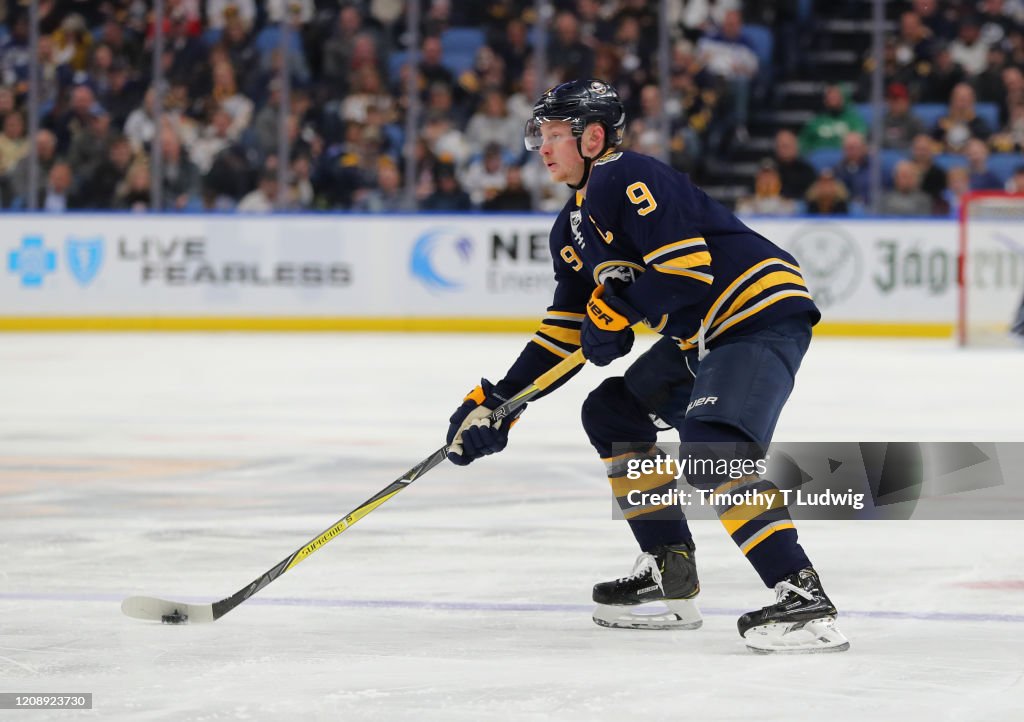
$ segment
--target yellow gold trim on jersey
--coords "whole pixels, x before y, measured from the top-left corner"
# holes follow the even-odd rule
[[[769,266],[778,265],[799,274],[801,269],[793,264],[778,258],[771,258],[763,261],[750,268],[735,279],[718,297],[712,305],[703,320],[703,329],[710,329],[715,322],[718,314],[721,309],[734,293],[756,275]],[[680,342],[680,349],[687,350],[694,348],[697,344],[699,332]],[[739,321],[734,321],[726,325],[721,326],[712,334],[706,336],[706,340],[710,340]],[[759,304],[753,308],[759,309],[771,304],[764,305]],[[804,292],[796,295],[803,295],[810,299],[810,294]],[[744,314],[743,319],[747,318],[752,314]]]
[[[712,340],[725,331],[748,318],[779,301],[788,298],[799,297],[812,299],[811,293],[804,291],[793,290],[778,293],[768,297],[741,313],[734,316],[720,326],[712,333],[706,336],[706,340]]]
[[[585,190],[577,190],[575,193],[575,203],[578,208],[582,206],[586,196],[585,194]]]
[[[611,260],[600,263],[594,268],[593,277],[595,284],[601,285],[600,276],[601,271],[609,267],[620,266],[625,266],[636,270],[642,273],[647,269],[643,266],[633,262],[622,260]]]
[[[580,337],[581,333],[580,328],[568,328],[546,324],[542,324],[537,332],[543,334],[553,340],[577,347],[581,345]]]
[[[668,314],[663,314],[657,324],[651,324],[650,321],[645,319],[644,323],[652,332],[656,333],[660,333],[664,328],[667,323],[669,318]]]
[[[711,254],[707,251],[699,251],[676,257],[662,263],[654,264],[656,268],[683,269],[689,269],[701,266],[709,266],[711,262]]]
[[[714,283],[714,277],[710,274],[697,271],[669,268],[661,264],[654,264],[652,268],[659,272],[691,278],[701,281],[710,285]]]
[[[795,524],[791,521],[779,521],[768,525],[744,543],[740,548],[741,552],[746,555],[759,544],[776,532],[788,529],[795,529]]]
[[[789,284],[798,286],[806,289],[806,284],[801,276],[788,271],[776,271],[763,276],[746,287],[736,298],[730,306],[715,322],[716,327],[727,320],[751,299],[769,289],[773,287]]]
[[[545,319],[574,321],[581,323],[587,314],[580,312],[581,313],[562,311],[548,311],[546,314]]]
[[[696,237],[679,241],[673,242],[660,247],[649,253],[644,256],[644,262],[649,264],[655,259],[665,254],[691,247],[704,246],[706,250],[706,243],[704,237]]]
[[[560,348],[551,342],[536,335],[531,337],[531,341],[537,344],[561,358],[566,358],[572,354]]]
[[[614,234],[610,231],[603,231],[594,219],[592,215],[588,214],[588,217],[600,237],[604,240],[606,244],[610,244],[614,239]]]

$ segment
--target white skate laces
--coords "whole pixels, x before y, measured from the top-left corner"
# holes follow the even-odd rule
[[[815,601],[815,597],[810,593],[798,586],[786,581],[781,581],[775,585],[774,590],[776,593],[776,604],[780,603],[791,593],[797,594],[810,601]]]
[[[662,580],[662,575],[654,556],[645,552],[638,556],[634,564],[633,570],[631,574],[621,580],[626,581],[638,578],[643,575],[646,571],[650,570],[654,581],[664,593],[664,588]]]

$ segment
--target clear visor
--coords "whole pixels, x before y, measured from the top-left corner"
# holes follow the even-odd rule
[[[553,121],[562,121],[567,122],[571,120],[570,118],[542,117],[543,118],[532,117],[527,121],[524,132],[524,142],[525,146],[528,151],[536,151],[540,150],[544,140],[541,130],[541,126],[545,123]]]

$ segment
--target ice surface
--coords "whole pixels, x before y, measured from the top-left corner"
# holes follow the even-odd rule
[[[746,652],[735,630],[735,617],[772,599],[716,522],[695,522],[706,624],[692,633],[600,629],[589,620],[591,584],[629,571],[636,551],[624,524],[611,520],[607,483],[578,423],[579,403],[602,376],[625,367],[589,368],[556,395],[531,405],[505,453],[464,469],[443,464],[217,623],[172,627],[123,617],[119,601],[134,593],[203,602],[229,596],[439,447],[449,413],[481,374],[496,378],[522,346],[521,336],[339,335],[4,335],[0,353],[0,692],[94,692],[94,712],[33,712],[32,719],[218,720],[222,719],[613,720],[1014,720],[1024,706],[1024,521],[803,522],[800,536],[837,604],[852,651],[835,655],[763,657]],[[812,347],[777,433],[778,440],[1024,440],[1024,356],[1011,352],[958,351],[949,343],[819,340]]]

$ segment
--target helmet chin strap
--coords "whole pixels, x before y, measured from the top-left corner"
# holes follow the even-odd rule
[[[601,150],[594,159],[583,155],[582,144],[582,134],[577,139],[577,150],[584,163],[583,168],[583,173],[581,179],[578,184],[567,184],[570,188],[577,191],[583,188],[587,183],[593,162],[597,158],[602,157],[609,147],[608,141],[606,137]]]

